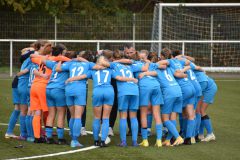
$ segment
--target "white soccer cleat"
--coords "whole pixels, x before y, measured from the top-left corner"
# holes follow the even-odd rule
[[[16,136],[16,135],[12,133],[10,134],[6,133],[5,136],[6,139],[13,138],[17,138],[19,136]]]
[[[198,135],[198,138],[202,141],[204,139],[204,135]]]
[[[83,127],[81,129],[81,136],[86,136],[87,134],[86,129],[87,128]]]
[[[215,141],[216,139],[215,135],[212,133],[210,134],[208,134],[205,138],[200,141],[205,142]]]
[[[113,130],[112,127],[109,127],[108,137],[109,136],[114,136]]]

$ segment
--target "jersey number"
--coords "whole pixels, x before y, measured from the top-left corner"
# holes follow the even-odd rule
[[[84,68],[81,65],[80,67],[75,67],[71,70],[72,71],[72,76],[71,77],[74,77],[74,76],[80,76],[83,72],[84,71]],[[76,71],[78,72],[78,74],[76,74]],[[76,74],[76,75],[75,74]]]
[[[171,82],[172,81],[173,81],[172,77],[168,74],[166,70],[164,72],[165,76],[167,79],[167,80]]]
[[[107,82],[109,74],[109,71],[108,70],[104,70],[101,72],[105,73],[104,82],[105,84]],[[101,80],[100,74],[100,70],[95,73],[97,75],[98,83],[99,85]]]

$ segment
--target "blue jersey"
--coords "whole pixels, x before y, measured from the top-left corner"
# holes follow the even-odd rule
[[[47,88],[52,88],[65,89],[65,82],[68,78],[69,77],[69,73],[67,72],[57,72],[56,70],[57,62],[51,61],[47,60],[49,61],[46,61],[46,65],[48,68],[52,70],[51,76],[49,81],[48,82]]]
[[[200,85],[197,79],[195,74],[192,69],[191,69],[187,71],[188,76],[190,81],[193,85],[196,92],[196,96],[198,97],[202,96],[202,90]]]
[[[92,78],[93,80],[93,88],[100,86],[111,86],[111,78],[115,76],[112,75],[114,74],[112,69],[108,68],[101,70],[90,70],[88,73],[88,78]]]
[[[125,65],[120,63],[119,63],[114,62],[110,63],[110,68],[114,69],[115,73],[114,77],[118,76],[132,78],[134,78],[133,73],[136,72],[140,72],[142,67],[142,65],[136,64],[129,65]],[[138,85],[133,82],[127,82],[117,81],[118,97],[126,95],[139,95]]]
[[[83,75],[87,75],[88,71],[92,69],[95,64],[91,62],[85,62],[69,61],[71,62],[67,62],[63,63],[61,67],[62,71],[68,71],[69,73],[69,77],[73,77]],[[65,93],[67,96],[71,96],[80,95],[81,90],[84,89],[86,90],[86,85],[87,79],[81,79],[83,80],[74,81],[67,84],[65,88]]]
[[[21,71],[22,71],[26,69],[30,70],[31,65],[31,61],[30,58],[27,58],[23,63],[21,66],[20,72]],[[19,77],[19,79],[28,79],[29,77],[29,72],[25,74],[24,74]]]
[[[170,67],[165,68],[167,69],[158,69],[157,71],[158,77],[162,91],[163,91],[164,98],[178,97],[182,96],[181,90],[179,85],[174,77],[173,73]]]
[[[39,66],[36,64],[31,62],[31,66],[29,72],[30,76],[29,74],[29,78],[28,87],[31,87],[32,83],[35,78],[34,71],[39,69]]]
[[[201,82],[208,81],[208,77],[205,73],[205,72],[197,70],[195,70],[196,67],[194,63],[190,62],[190,66],[191,68],[194,72],[197,78],[198,82]]]
[[[138,83],[139,87],[146,87],[150,88],[159,87],[159,85],[160,85],[158,81],[157,76],[144,76],[143,78],[139,79],[138,77],[141,72],[137,72],[134,74],[136,78],[138,78],[139,81]],[[157,63],[150,63],[149,66],[148,71],[156,71],[157,68],[158,70],[159,64]],[[141,61],[138,61],[135,63],[142,66],[146,64],[145,63]]]
[[[184,67],[185,62],[183,61],[181,61],[177,59],[170,59],[168,60],[169,64],[170,68],[171,68],[173,73],[175,73],[175,71],[180,70],[182,70]],[[187,79],[189,78],[177,78],[176,76],[176,79],[179,85],[182,87],[189,85],[191,82]]]

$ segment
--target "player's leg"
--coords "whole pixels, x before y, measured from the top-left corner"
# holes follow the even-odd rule
[[[148,136],[151,136],[152,120],[153,117],[152,112],[152,106],[150,103],[148,106],[147,120],[147,124]]]
[[[82,136],[86,136],[87,135],[86,128],[85,129],[86,122],[87,108],[87,101],[88,95],[87,97],[88,93],[88,84],[87,82],[86,91],[86,105],[84,107],[84,111],[82,117],[81,121],[82,120],[81,137]]]
[[[14,111],[12,113],[9,120],[8,126],[5,136],[5,138],[13,138],[17,137],[13,134],[13,131],[15,127],[17,121],[20,114],[20,109],[19,102],[20,104],[19,96],[17,88],[12,88],[12,95],[14,107]]]
[[[138,136],[138,132],[139,126],[137,118],[137,112],[139,108],[139,96],[135,95],[130,95],[132,96],[128,96],[130,104],[129,102],[129,113],[131,124],[132,140],[132,146],[137,147],[138,145],[137,140]],[[146,119],[146,126],[147,124],[147,117]],[[147,116],[147,112],[146,110],[146,114]]]
[[[57,133],[58,139],[57,144],[62,145],[62,144],[66,144],[67,143],[65,139],[64,138],[64,129],[65,123],[66,107],[64,106],[60,106],[58,107],[57,108],[58,117],[57,122]]]
[[[118,98],[118,107],[120,119],[119,123],[119,127],[120,137],[121,143],[118,145],[121,147],[126,147],[127,145],[126,137],[127,131],[127,122],[128,112],[127,114],[129,102],[129,97],[127,96],[121,96],[119,97]]]

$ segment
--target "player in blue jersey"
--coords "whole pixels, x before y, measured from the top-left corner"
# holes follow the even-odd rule
[[[168,134],[165,141],[163,143],[164,146],[171,146],[171,142],[170,141],[173,136],[176,139],[173,144],[174,146],[182,144],[184,142],[182,138],[179,134],[176,127],[177,123],[176,121],[178,113],[182,113],[182,92],[180,87],[174,77],[174,73],[173,73],[171,68],[169,66],[165,69],[163,69],[157,70],[158,77],[162,91],[163,95],[164,103],[161,107],[161,111],[163,123],[164,125],[168,130]],[[169,65],[169,61],[165,60],[168,58],[167,52],[161,52],[161,59],[164,64]]]
[[[194,130],[195,123],[194,118],[195,118],[194,113],[195,92],[195,90],[192,84],[187,77],[187,73],[186,75],[185,72],[190,69],[190,65],[189,67],[190,62],[186,60],[182,61],[182,62],[179,60],[173,57],[172,54],[171,50],[170,50],[166,48],[161,51],[164,52],[165,52],[166,57],[171,58],[167,61],[169,61],[169,65],[171,69],[172,69],[177,81],[181,88],[183,97],[183,123],[182,127],[184,138],[185,136],[184,144],[191,144],[191,140]]]
[[[149,103],[151,104],[152,108],[153,117],[154,117],[156,124],[156,134],[157,138],[155,146],[160,147],[162,146],[162,140],[161,142],[162,136],[162,125],[160,113],[160,107],[163,103],[163,99],[162,94],[160,87],[160,85],[157,79],[157,74],[156,69],[162,67],[160,64],[156,63],[151,63],[150,62],[147,58],[149,53],[145,50],[141,50],[139,53],[139,56],[141,60],[136,62],[136,64],[143,65],[145,65],[146,62],[150,63],[148,70],[147,72],[137,72],[135,73],[135,77],[137,77],[139,81],[139,95],[140,103],[141,125],[141,132],[143,141],[139,144],[142,146],[147,147],[149,146],[148,138],[147,121],[148,109]]]
[[[84,110],[84,106],[86,106],[86,87],[87,75],[88,71],[92,69],[95,65],[94,63],[88,62],[70,61],[62,64],[59,62],[56,68],[56,71],[59,72],[64,71],[69,72],[69,78],[65,87],[66,102],[69,109],[71,113],[71,118],[69,124],[69,125],[71,132],[72,139],[71,143],[71,147],[82,147],[83,145],[79,143],[78,138],[80,135],[81,128],[82,124],[81,120],[82,114]],[[86,59],[88,59],[87,60],[91,58],[90,56],[92,56],[87,52],[86,52],[81,56]]]
[[[18,74],[19,79],[18,84],[18,90],[20,101],[20,111],[21,109],[20,118],[20,136],[17,138],[20,140],[26,140],[27,138],[26,118],[26,117],[28,110],[28,103],[27,98],[28,92],[27,88],[28,90],[29,71],[31,66],[31,62],[30,58],[29,58],[25,60],[21,66],[20,73],[22,74]]]
[[[216,139],[215,135],[213,133],[212,124],[210,119],[206,112],[207,109],[209,105],[213,103],[215,95],[217,91],[217,86],[213,79],[207,76],[206,74],[200,66],[196,66],[194,63],[190,63],[191,68],[192,67],[195,74],[200,84],[202,91],[202,95],[203,95],[198,104],[196,112],[197,117],[198,121],[198,125],[196,129],[196,134],[198,134],[198,136],[196,135],[200,140],[208,142]],[[207,135],[204,139],[204,129],[205,127],[207,131]]]
[[[32,122],[33,118],[33,114],[31,110],[29,108],[28,111],[26,118],[26,122],[27,136],[28,134],[27,139],[27,141],[32,142],[34,141],[34,136]],[[30,66],[29,75],[28,85],[27,94],[28,107],[30,107],[30,92],[32,83],[35,77],[34,72],[38,71],[39,66],[31,62]]]
[[[127,146],[126,138],[127,126],[127,122],[128,112],[129,110],[130,122],[131,120],[132,141],[132,146],[138,146],[137,142],[138,128],[138,122],[136,117],[138,108],[139,108],[139,92],[137,84],[133,82],[123,82],[118,80],[117,82],[118,96],[118,109],[120,113],[120,122],[119,127],[121,143],[120,142],[119,146],[123,147]],[[114,69],[116,73],[117,76],[123,77],[134,78],[133,75],[134,72],[145,71],[147,71],[149,64],[150,63],[146,63],[146,65],[140,65],[138,64],[126,65],[120,63],[114,62],[110,64],[110,68]],[[118,52],[114,52],[114,59],[117,60],[122,58],[122,54],[121,56]]]

